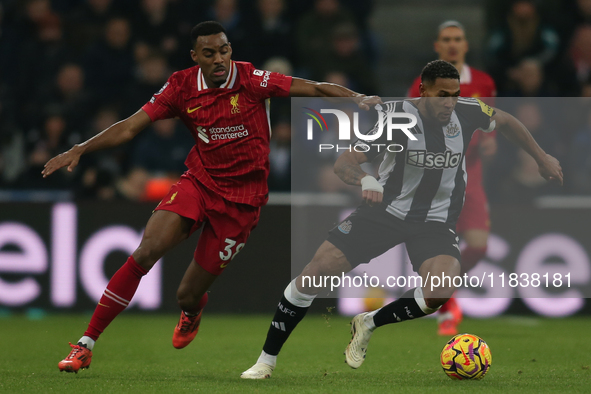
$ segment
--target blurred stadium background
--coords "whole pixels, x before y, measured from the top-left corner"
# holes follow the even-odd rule
[[[27,311],[34,315],[50,311],[91,311],[111,275],[138,244],[142,229],[154,206],[184,170],[184,160],[193,143],[183,125],[173,120],[157,122],[127,146],[86,156],[72,174],[62,171],[42,180],[40,172],[46,160],[135,112],[158,90],[173,71],[191,66],[189,33],[192,25],[211,18],[224,24],[233,47],[233,60],[251,61],[256,67],[312,79],[339,83],[364,93],[392,97],[403,96],[426,62],[434,59],[433,44],[438,24],[452,18],[464,24],[470,47],[467,63],[492,74],[502,97],[591,97],[591,0],[451,0],[445,1],[357,0],[3,0],[0,4],[0,304],[2,314]],[[504,258],[516,260],[527,246],[549,233],[563,235],[574,243],[557,243],[547,257],[568,264],[567,250],[582,250],[573,263],[588,273],[591,247],[586,223],[591,222],[591,117],[581,129],[560,129],[546,125],[542,109],[535,107],[528,112],[542,147],[564,163],[565,187],[547,186],[522,156],[500,137],[497,155],[486,162],[485,186],[491,203],[492,233],[508,243],[510,251]],[[272,106],[271,199],[246,249],[212,289],[209,311],[271,314],[279,295],[290,278],[290,206],[286,194],[290,189],[290,100],[275,99]],[[196,237],[167,255],[141,286],[132,309],[176,312],[175,291],[193,250]],[[591,312],[583,297],[557,301],[552,314],[563,315]],[[516,299],[493,313],[545,313],[543,305],[536,307]],[[337,205],[321,208],[329,223],[336,221],[343,207]],[[321,242],[328,227],[311,231],[310,250]],[[318,313],[335,304],[334,300],[321,300],[313,306]],[[223,296],[229,292],[242,295],[237,299]]]

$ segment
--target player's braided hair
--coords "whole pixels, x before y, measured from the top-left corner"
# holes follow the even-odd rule
[[[203,36],[214,35],[220,33],[226,34],[226,30],[219,22],[213,21],[206,21],[200,23],[193,27],[190,34],[192,46],[194,47],[196,43],[199,36]]]
[[[452,64],[446,61],[440,60],[436,60],[428,63],[423,69],[421,75],[421,82],[431,84],[435,82],[437,78],[444,78],[455,79],[459,80],[460,78],[459,72],[457,70]]]

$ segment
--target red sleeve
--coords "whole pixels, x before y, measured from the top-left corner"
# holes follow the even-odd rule
[[[416,78],[407,93],[407,97],[412,97],[412,98],[416,97],[420,97],[420,91],[419,87],[421,82],[420,76]]]
[[[177,107],[175,103],[175,100],[177,96],[178,86],[177,79],[174,73],[163,86],[142,108],[148,115],[153,122],[157,120],[172,118],[177,116]]]
[[[494,80],[488,74],[484,74],[486,75],[488,80],[488,84],[490,88],[490,97],[496,97],[497,95],[497,89]]]
[[[264,99],[272,97],[284,97],[288,96],[291,88],[292,77],[284,75],[279,73],[256,69],[252,65],[248,65],[251,66],[247,68],[248,76],[252,93],[260,99]]]

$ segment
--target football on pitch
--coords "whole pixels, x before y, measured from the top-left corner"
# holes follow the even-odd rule
[[[482,379],[486,374],[490,368],[492,360],[491,352],[486,342],[477,336],[469,334],[458,334],[449,340],[441,352],[440,360],[444,371],[451,379],[458,380],[470,379],[477,380]]]

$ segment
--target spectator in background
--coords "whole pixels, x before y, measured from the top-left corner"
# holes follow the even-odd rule
[[[21,36],[23,40],[31,40],[35,39],[38,33],[39,26],[50,17],[57,16],[53,11],[51,7],[51,2],[48,0],[27,0],[20,2],[17,6],[22,6],[22,9],[16,11],[16,17],[20,36]]]
[[[148,57],[152,51],[157,51],[163,53],[176,66],[180,56],[180,49],[177,25],[177,18],[171,5],[168,0],[141,0],[139,9],[135,16],[133,23],[133,31],[137,39],[134,50],[136,62],[140,63]],[[185,52],[183,56],[188,56]]]
[[[107,153],[103,152],[94,152],[88,155],[88,159],[84,162],[80,163],[79,167],[75,173],[77,177],[75,183],[77,189],[75,194],[78,199],[88,199],[96,197],[107,200],[123,197],[115,188],[115,182],[117,177],[121,176],[123,171],[127,165],[127,153],[129,146],[117,147],[113,150]],[[121,118],[119,114],[114,108],[108,107],[103,107],[96,114],[92,120],[88,129],[83,135],[81,139],[87,139],[92,137],[116,122]]]
[[[338,0],[316,0],[314,3],[314,9],[303,16],[297,26],[297,50],[299,57],[300,66],[306,69],[312,69],[317,65],[316,59],[321,58],[332,45],[333,34],[335,27],[345,24],[355,23],[353,16],[345,9],[340,4]]]
[[[257,51],[256,46],[261,45],[250,37],[253,27],[252,23],[244,18],[239,9],[237,0],[215,0],[208,11],[206,19],[215,20],[222,24],[226,30],[228,37],[231,37],[232,50],[234,58],[238,58],[244,61],[252,62],[256,60],[256,55]]]
[[[581,86],[580,96],[583,97],[591,97],[591,75]]]
[[[291,127],[289,118],[280,121],[272,126],[273,133],[271,138],[269,160],[270,158],[270,171],[268,179],[269,189],[273,191],[291,191]]]
[[[501,97],[507,91],[513,89],[510,73],[523,59],[536,59],[546,72],[557,65],[554,64],[560,43],[558,35],[553,28],[542,24],[540,16],[533,0],[515,0],[512,5],[503,27],[493,32],[489,41],[488,56],[488,64],[490,73],[497,85]]]
[[[576,3],[578,11],[576,21],[577,24],[591,24],[591,0],[576,0]]]
[[[43,169],[46,162],[51,158],[67,149],[70,145],[67,139],[66,121],[64,117],[59,114],[54,114],[48,116],[43,123],[43,129],[39,138],[32,141],[30,146],[27,160],[28,164],[28,168],[25,174],[20,179],[23,187],[35,189],[50,188],[63,188],[67,187],[72,174],[64,172],[61,172],[57,178],[47,185],[39,175]]]
[[[135,146],[131,158],[131,177],[137,177],[139,171],[145,172],[147,176],[144,192],[141,198],[145,200],[158,201],[165,197],[172,185],[178,181],[182,173],[186,171],[185,160],[194,143],[192,136],[185,129],[179,129],[177,119],[166,119],[161,121],[153,123]]]
[[[570,42],[577,28],[586,25],[591,25],[591,0],[568,0],[566,1],[560,1],[562,6],[560,10],[556,10],[556,14],[561,18],[560,29],[562,41],[566,43]]]
[[[177,181],[181,174],[187,170],[184,162],[189,152],[195,143],[191,135],[185,130],[179,129],[177,120],[173,119],[167,119],[153,123],[137,143],[133,150],[131,164],[132,168],[142,168],[155,177],[165,176]]]
[[[35,102],[34,98],[42,92],[48,89],[59,69],[69,58],[68,50],[64,43],[62,25],[59,16],[53,13],[48,13],[35,21],[36,36],[24,42],[18,58],[17,84],[18,88],[14,90],[17,100],[27,104],[19,106],[20,117],[19,121],[27,127],[32,127],[30,122],[32,113],[39,112],[30,106]],[[35,0],[34,4],[39,3]]]
[[[569,166],[571,176],[572,192],[579,194],[591,194],[591,111],[591,107],[587,106],[587,118],[584,125],[576,134],[573,139],[571,148],[568,156],[569,160],[566,164]]]
[[[118,11],[116,2],[113,0],[86,0],[80,2],[77,8],[72,11],[68,16],[66,20],[66,37],[68,45],[77,55],[82,56],[88,47],[100,40],[108,20],[114,17]]]
[[[508,97],[552,97],[558,95],[558,92],[553,91],[549,88],[544,75],[544,71],[542,66],[536,59],[524,59],[515,67],[509,70],[509,78],[511,81],[514,88],[506,91],[504,95]]]
[[[84,199],[113,200],[122,197],[115,186],[115,179],[114,174],[106,169],[98,167],[90,167],[84,172],[82,177],[79,182],[76,182],[77,188],[75,195],[77,200]]]
[[[19,176],[25,168],[26,164],[25,159],[25,141],[24,134],[14,121],[14,100],[7,101],[8,89],[2,87],[0,82],[0,187],[12,184]]]
[[[576,71],[577,80],[582,84],[588,80],[591,76],[591,25],[581,25],[575,32],[570,47],[570,55]]]
[[[159,53],[154,52],[150,54],[143,60],[139,64],[138,70],[136,74],[136,78],[135,83],[128,85],[123,116],[127,116],[133,114],[141,105],[163,86],[171,72],[166,57]]]
[[[280,57],[285,58],[293,62],[293,55],[292,24],[286,13],[286,7],[285,0],[257,0],[257,4],[255,20],[253,24],[253,39],[257,44],[255,47],[256,53],[252,63],[258,66],[264,64],[269,58]]]
[[[90,94],[85,88],[85,76],[82,67],[74,63],[67,63],[60,68],[55,79],[54,85],[39,94],[30,110],[28,116],[32,119],[37,119],[39,114],[60,113],[65,120],[70,131],[78,135],[76,142],[81,140],[81,135],[87,127],[93,110],[94,101]]]
[[[119,178],[116,182],[116,191],[124,198],[131,201],[145,201],[146,187],[150,178],[148,172],[141,168],[134,168],[125,177]]]
[[[358,26],[361,43],[361,47],[366,56],[373,62],[378,56],[378,40],[374,35],[369,25],[369,21],[375,5],[375,0],[366,0],[362,1],[356,0],[341,0],[341,4],[350,11],[355,20],[355,24]]]
[[[262,69],[267,70],[272,72],[276,72],[281,73],[285,75],[289,75],[293,74],[293,67],[291,62],[287,58],[279,57],[270,58],[263,64]]]
[[[329,47],[325,48],[322,56],[318,55],[311,64],[313,65],[312,79],[319,79],[326,74],[336,72],[345,75],[349,82],[346,86],[352,89],[367,92],[370,94],[376,93],[377,89],[373,75],[374,75],[368,63],[367,58],[361,50],[360,45],[360,40],[357,27],[351,23],[347,23],[336,26],[331,34],[332,39]]]
[[[93,91],[99,101],[115,100],[120,99],[125,87],[132,78],[135,63],[133,57],[130,44],[131,32],[130,24],[127,19],[120,17],[116,17],[109,20],[105,28],[103,39],[92,47],[89,51],[86,56],[85,68],[87,76],[88,85]]]

